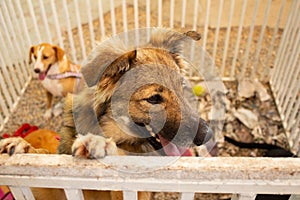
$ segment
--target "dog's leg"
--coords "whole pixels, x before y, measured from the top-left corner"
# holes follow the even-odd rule
[[[46,119],[50,119],[52,115],[52,100],[53,96],[50,92],[46,91],[47,101],[47,109],[44,115],[45,120]]]
[[[117,155],[118,153],[117,147],[115,142],[112,141],[112,139],[108,139],[101,136],[96,135],[89,133],[86,135],[79,135],[74,142],[72,146],[72,154],[74,157],[91,158],[102,158],[108,155]]]
[[[19,137],[11,137],[13,138],[8,138],[0,140],[0,153],[8,153],[9,155],[25,153],[37,153],[41,154],[46,153],[48,154],[50,152],[45,149],[36,149],[33,147],[26,141],[23,138]]]
[[[123,193],[120,191],[112,191],[110,192],[111,200],[123,200]]]

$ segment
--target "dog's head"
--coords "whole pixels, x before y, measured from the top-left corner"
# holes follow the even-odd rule
[[[34,68],[34,72],[38,73],[39,74],[39,78],[40,80],[44,80],[47,75],[48,72],[52,65],[53,65],[57,62],[63,60],[64,54],[65,56],[64,50],[57,46],[54,46],[50,44],[46,43],[43,43],[36,46],[32,46],[30,49],[29,54],[29,64],[31,64],[33,60],[34,62],[35,60]]]
[[[184,77],[180,73],[185,66],[185,62],[181,57],[181,43],[185,40],[200,39],[200,35],[194,32],[190,32],[183,34],[163,29],[158,29],[152,33],[150,41],[145,47],[127,51],[116,41],[107,41],[94,50],[87,60],[82,70],[88,86],[97,88],[95,90],[94,108],[99,121],[103,115],[109,113],[123,127],[132,134],[149,143],[156,149],[163,147],[165,155],[192,155],[186,148],[192,144],[200,145],[210,139],[212,135],[211,130],[203,119],[200,118],[197,112],[190,107],[183,94]],[[114,135],[109,135],[118,143],[118,138],[114,138]]]

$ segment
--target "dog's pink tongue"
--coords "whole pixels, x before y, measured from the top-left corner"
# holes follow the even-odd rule
[[[46,76],[46,72],[42,72],[40,73],[39,74],[39,78],[40,80],[44,80]]]
[[[176,145],[162,137],[158,134],[160,141],[167,156],[192,156],[192,153],[190,149],[189,148],[177,147]]]

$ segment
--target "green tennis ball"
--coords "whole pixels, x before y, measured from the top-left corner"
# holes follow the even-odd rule
[[[193,91],[194,95],[199,96],[200,96],[204,95],[205,91],[205,90],[202,86],[198,85],[196,85],[193,87]]]

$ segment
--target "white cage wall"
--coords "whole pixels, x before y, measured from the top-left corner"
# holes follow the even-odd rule
[[[0,122],[0,131],[16,107],[19,100],[31,79],[31,70],[28,64],[28,50],[30,46],[43,42],[58,44],[65,49],[74,62],[79,63],[88,55],[91,50],[101,38],[136,28],[155,26],[161,26],[170,27],[176,30],[196,30],[202,34],[202,45],[214,60],[224,80],[249,79],[256,78],[270,83],[282,121],[288,135],[290,145],[295,150],[299,147],[300,102],[300,85],[299,79],[300,75],[299,58],[300,50],[299,37],[300,15],[299,10],[300,2],[296,0],[257,0],[253,1],[245,0],[169,0],[147,1],[129,0],[107,0],[89,1],[77,0],[73,1],[39,0],[20,0],[12,1],[2,0],[1,6],[0,20],[1,24],[0,39],[1,44],[0,57],[1,68],[0,73]]]
[[[2,129],[17,105],[32,77],[32,70],[28,63],[28,52],[30,46],[43,42],[48,42],[57,44],[66,50],[73,61],[80,63],[89,53],[101,38],[136,28],[140,28],[152,26],[161,26],[170,27],[176,30],[196,30],[202,34],[202,45],[212,57],[224,80],[259,79],[270,83],[275,100],[292,149],[299,152],[300,100],[300,31],[300,1],[296,0],[158,0],[151,1],[127,0],[76,0],[72,1],[66,0],[2,0],[0,4],[1,8],[0,17],[1,26],[0,31],[0,130]],[[193,170],[197,174],[197,167],[202,167],[201,163],[192,169],[178,167],[187,166],[187,162],[196,162],[191,158],[187,158],[178,164],[160,179],[150,180],[142,178],[134,180],[125,176],[124,180],[116,179],[115,174],[99,164],[91,165],[92,170],[107,170],[114,178],[105,180],[101,184],[112,183],[107,189],[129,190],[123,194],[130,199],[136,198],[136,190],[141,189],[160,191],[172,191],[166,186],[173,181],[173,174],[190,174],[187,179],[177,183],[177,192],[185,192],[181,199],[192,199],[194,192],[271,193],[300,194],[299,159],[247,159],[241,160],[234,158],[228,160],[228,166],[237,165],[241,170],[241,174],[247,172],[249,176],[245,176],[232,178],[231,169],[219,164],[213,170],[206,168],[209,177],[220,174],[220,170],[226,172],[222,180],[217,176],[209,181],[200,178],[192,180],[188,178],[195,176],[188,170]],[[97,189],[95,185],[102,181],[97,177],[74,177],[72,169],[69,174],[65,174],[65,168],[57,169],[59,175],[54,176],[53,166],[63,162],[67,169],[74,164],[70,157],[64,158],[52,156],[47,164],[42,163],[43,155],[33,156],[27,155],[15,160],[3,157],[0,164],[1,170],[0,176],[1,184],[11,185],[12,192],[21,199],[32,199],[28,187],[33,186],[51,187],[59,181],[64,180],[59,187],[65,188],[66,193],[72,199],[81,199],[79,188],[70,188],[73,181],[86,181],[85,189]],[[204,161],[210,166],[227,161],[220,158]],[[255,195],[240,195],[241,199],[254,199]],[[121,164],[122,158],[107,158]],[[29,161],[34,164],[24,171],[24,167]],[[131,188],[124,187],[126,183],[134,183]],[[47,166],[50,172],[39,170]],[[87,166],[79,161],[79,166]],[[83,169],[84,173],[89,173],[88,169]],[[161,182],[158,189],[156,181]],[[254,166],[263,166],[259,170]],[[118,186],[112,186],[117,180]],[[141,184],[140,188],[132,187]],[[289,164],[283,166],[279,163]],[[134,165],[129,166],[135,170]],[[151,162],[151,158],[145,158]]]

